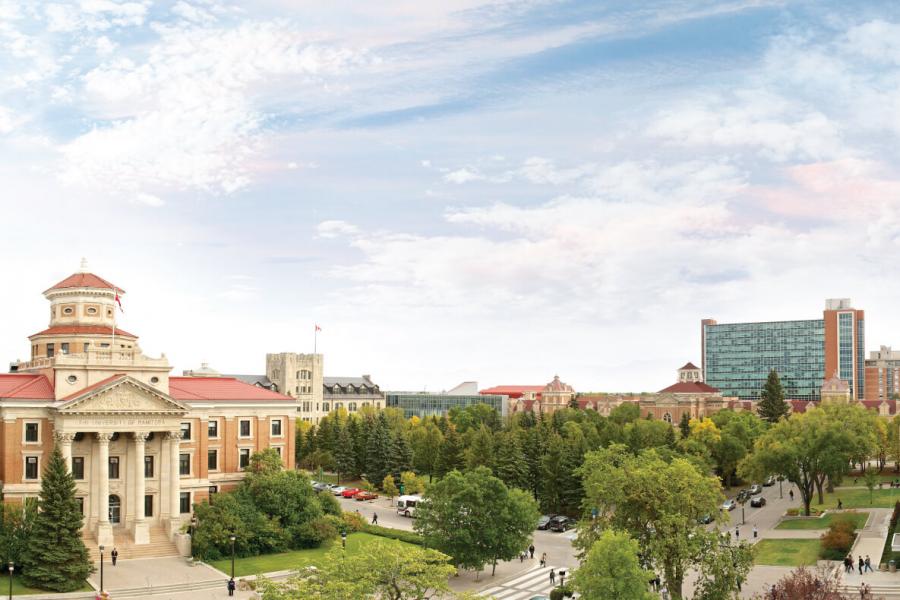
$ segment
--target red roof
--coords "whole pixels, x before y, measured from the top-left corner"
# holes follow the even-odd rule
[[[80,272],[72,275],[59,282],[44,292],[46,293],[52,290],[74,288],[89,288],[112,289],[124,294],[124,290],[114,285],[100,277],[91,273],[86,273]]]
[[[682,367],[678,370],[699,370],[699,367],[695,366],[692,362],[688,362]]]
[[[702,382],[679,382],[663,389],[658,393],[718,393],[720,390]]]
[[[785,400],[791,405],[792,413],[804,413],[809,406],[816,406],[818,403],[814,401],[810,401],[802,400],[790,399],[792,400]]]
[[[546,386],[540,385],[501,385],[479,391],[479,394],[484,395],[506,395],[514,399],[521,398],[525,392],[535,392],[539,397]]]
[[[169,377],[169,393],[172,398],[183,401],[272,401],[297,402],[292,398],[270,390],[246,383],[230,377]]]
[[[53,400],[55,399],[53,387],[45,375],[16,373],[14,374],[0,374],[0,397],[7,398]]]
[[[42,335],[67,335],[71,334],[82,335],[112,335],[113,331],[112,327],[104,326],[95,326],[73,325],[71,326],[56,326],[31,335],[30,338]],[[115,332],[115,336],[137,339],[138,336],[134,335],[116,327]]]

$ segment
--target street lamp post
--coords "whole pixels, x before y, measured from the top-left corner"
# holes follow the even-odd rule
[[[784,477],[780,475],[778,476],[779,488],[779,499],[783,499],[783,495],[782,484]]]
[[[12,600],[13,584],[12,586],[14,567],[14,562],[10,561],[8,566],[9,572],[9,599]]]
[[[344,531],[341,532],[342,548],[344,551],[346,548],[347,533],[345,529]]]
[[[103,565],[103,557],[104,545],[99,545],[100,557],[100,592],[102,596],[104,589],[104,581],[103,574],[104,576]]]
[[[231,579],[234,580],[235,568],[235,546],[236,536],[232,535],[229,537],[231,544]]]

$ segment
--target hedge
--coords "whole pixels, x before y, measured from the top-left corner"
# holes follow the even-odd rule
[[[402,530],[389,528],[371,524],[364,524],[362,531],[374,535],[397,540],[408,543],[419,545],[423,545],[424,541],[421,535],[411,531]]]

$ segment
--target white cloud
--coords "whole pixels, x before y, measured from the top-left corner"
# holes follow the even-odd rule
[[[16,119],[12,111],[0,105],[0,134],[7,134],[13,131],[16,126]]]
[[[81,0],[76,3],[53,3],[46,5],[44,9],[47,19],[49,32],[68,32],[80,30],[97,31],[103,31],[116,27],[142,26],[147,15],[147,4],[143,2],[133,2],[129,1],[119,2],[111,0]]]
[[[164,200],[154,195],[146,193],[140,193],[135,198],[136,202],[147,206],[154,207],[159,207],[165,204]]]
[[[117,47],[117,44],[104,35],[105,36],[100,36],[95,40],[94,45],[98,54],[104,56],[111,54]]]
[[[483,175],[467,168],[463,168],[448,173],[443,176],[444,180],[450,183],[462,184],[474,181],[483,180],[487,178]]]
[[[359,228],[352,224],[339,220],[329,220],[321,222],[317,225],[316,230],[318,237],[325,238],[333,238],[345,236],[352,236],[359,233]]]

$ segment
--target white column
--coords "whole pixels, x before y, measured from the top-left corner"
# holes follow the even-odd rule
[[[109,443],[113,434],[109,433],[96,433],[99,448],[98,457],[98,489],[97,538],[97,544],[113,544],[113,533],[109,518]]]
[[[130,500],[133,502],[135,518],[133,531],[135,544],[145,544],[150,542],[149,526],[146,520],[145,509],[145,475],[144,471],[145,453],[145,443],[148,436],[147,432],[135,432],[133,436],[135,448],[133,470],[134,468],[134,498]]]
[[[71,462],[72,452],[72,443],[74,439],[74,435],[75,434],[57,431],[53,434],[60,449],[67,469],[70,473],[72,468]]]
[[[166,436],[169,444],[170,452],[170,484],[169,497],[170,503],[169,507],[170,517],[170,535],[177,533],[181,523],[180,514],[180,471],[179,467],[181,431],[169,431]]]

